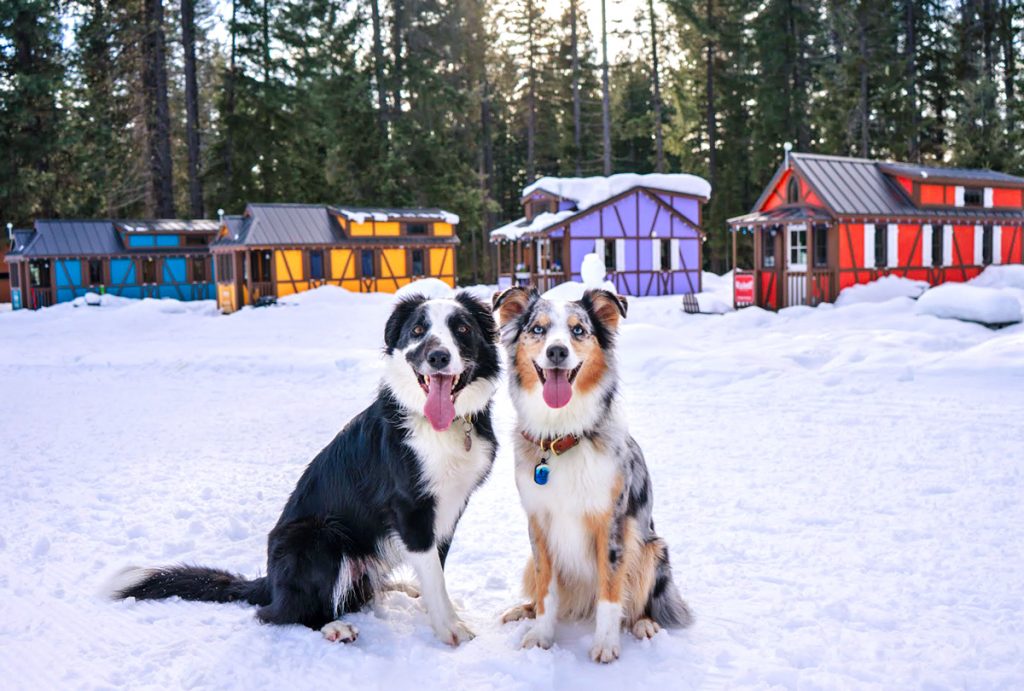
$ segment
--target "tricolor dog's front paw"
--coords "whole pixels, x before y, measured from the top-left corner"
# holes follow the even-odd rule
[[[322,627],[320,630],[326,640],[333,642],[349,643],[355,641],[358,636],[358,629],[352,625],[339,621],[332,621]]]
[[[459,619],[454,619],[453,621],[433,625],[434,633],[440,641],[453,647],[469,641],[475,638],[475,634]]]
[[[609,663],[619,658],[620,652],[620,643],[617,637],[613,639],[596,639],[591,649],[590,654],[592,660],[601,663]]]
[[[521,649],[530,649],[536,647],[543,649],[549,649],[553,644],[553,632],[549,627],[537,624],[535,624],[524,634],[520,645]]]

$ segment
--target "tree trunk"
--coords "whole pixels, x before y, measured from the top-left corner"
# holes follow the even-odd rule
[[[571,48],[572,88],[573,110],[573,143],[575,176],[579,177],[582,173],[581,156],[581,105],[579,81],[579,64],[577,23],[578,25],[578,0],[570,0]]]
[[[916,59],[917,50],[915,29],[914,0],[906,0],[906,65],[907,87],[911,117],[910,131],[908,141],[908,161],[921,163],[920,144],[920,110],[918,102]]]
[[[170,139],[170,120],[167,87],[166,59],[162,0],[143,0],[143,21],[144,33],[142,43],[143,64],[142,71],[142,88],[145,113],[150,175],[149,192],[147,202],[147,213],[155,217],[170,218],[175,217],[173,191],[172,166]]]
[[[482,145],[480,155],[480,181],[482,230],[480,267],[483,280],[490,282],[496,282],[496,276],[491,275],[491,253],[488,230],[493,226],[494,219],[493,215],[488,209],[488,200],[494,197],[492,186],[493,182],[493,155],[491,133],[491,109],[489,83],[484,72],[481,87],[482,95],[480,112]]]
[[[605,176],[611,175],[612,169],[610,118],[609,71],[607,33],[606,0],[601,0],[602,63],[602,132],[603,154],[603,172]]]
[[[202,218],[204,214],[203,194],[199,168],[200,162],[200,133],[198,91],[196,71],[194,8],[194,0],[181,0],[182,41],[184,50],[185,93],[187,124],[188,169],[190,214],[191,218]]]
[[[717,132],[715,102],[714,81],[715,44],[712,37],[714,27],[713,10],[713,0],[707,0],[706,7],[706,26],[707,36],[705,49],[706,53],[706,123],[709,151],[708,166],[710,181],[713,189],[716,183],[717,161]]]
[[[1013,25],[1014,7],[1009,0],[1003,0],[1000,22],[1001,30],[1001,40],[1004,58],[1003,76],[1005,101],[1007,105],[1006,112],[1006,129],[1008,133],[1013,133],[1016,125],[1015,93],[1017,74],[1017,55],[1014,44],[1015,35]]]
[[[662,106],[660,90],[659,64],[657,51],[658,39],[654,1],[648,0],[651,37],[652,64],[653,100],[656,157],[655,166],[656,172],[660,173],[664,172],[664,160],[662,118]]]
[[[404,9],[403,0],[393,0],[393,11],[392,38],[391,36],[393,59],[392,90],[392,99],[393,117],[399,117],[401,110],[402,99],[401,92],[403,81],[403,69],[402,50],[404,19]]]
[[[233,169],[234,161],[233,140],[235,105],[236,62],[236,43],[237,29],[236,22],[237,0],[232,0],[231,7],[231,17],[229,25],[230,37],[230,44],[229,67],[226,77],[225,92],[225,112],[224,116],[225,142],[223,153],[223,161],[225,173],[226,186],[229,195],[233,190]]]
[[[859,61],[860,93],[858,107],[858,113],[860,129],[860,156],[866,159],[869,155],[869,137],[868,74],[867,21],[863,5],[858,11]]]
[[[381,34],[381,19],[379,5],[379,0],[371,0],[371,9],[373,38],[372,43],[374,70],[376,85],[378,111],[377,116],[378,126],[383,137],[387,136],[387,111],[386,92],[384,76],[384,63],[383,46]]]
[[[270,103],[271,73],[270,20],[269,0],[264,0],[262,11],[262,72],[263,80],[262,87],[264,103],[262,107],[264,115],[264,136],[271,138],[273,127]],[[261,160],[260,170],[264,199],[271,202],[274,197],[274,187],[272,177],[274,166],[274,157],[272,152]]]
[[[527,41],[528,83],[527,104],[528,108],[527,121],[527,150],[526,175],[528,182],[533,182],[536,175],[535,148],[536,132],[536,82],[537,78],[536,29],[535,22],[536,6],[534,0],[527,0],[526,4],[527,20]]]

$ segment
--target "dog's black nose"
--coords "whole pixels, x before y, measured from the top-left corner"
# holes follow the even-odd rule
[[[427,361],[429,365],[435,369],[439,370],[447,367],[451,360],[450,352],[446,349],[442,348],[438,348],[429,352],[427,356]]]
[[[563,363],[568,358],[569,352],[566,346],[558,344],[555,344],[548,347],[546,353],[547,357],[551,364],[557,367]]]

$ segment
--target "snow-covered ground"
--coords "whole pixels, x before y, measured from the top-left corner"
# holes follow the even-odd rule
[[[202,563],[257,575],[264,566],[265,536],[305,464],[370,397],[381,370],[381,336],[391,297],[320,289],[281,306],[216,317],[211,303],[140,302],[0,314],[0,368],[5,414],[0,446],[0,688],[564,689],[644,688],[1022,688],[1024,678],[1024,324],[998,330],[918,313],[908,297],[844,307],[793,308],[776,315],[753,308],[721,316],[683,315],[678,298],[633,299],[620,342],[625,397],[634,435],[646,452],[654,481],[656,526],[670,544],[677,581],[698,618],[693,628],[641,643],[625,636],[621,661],[602,667],[588,660],[589,627],[561,626],[553,651],[517,651],[524,624],[499,625],[498,614],[519,599],[519,578],[529,547],[507,447],[460,523],[446,573],[454,601],[479,637],[456,650],[436,642],[417,601],[399,594],[352,618],[362,632],[353,646],[330,645],[315,631],[257,625],[250,607],[179,602],[113,603],[95,595],[105,578],[127,564]],[[500,436],[510,435],[511,405],[503,388],[496,403]]]

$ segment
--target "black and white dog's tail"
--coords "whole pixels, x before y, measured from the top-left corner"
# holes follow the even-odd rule
[[[655,581],[648,604],[649,616],[656,622],[666,628],[685,628],[691,625],[694,620],[693,614],[686,603],[682,598],[673,579],[668,557],[668,551],[665,547],[657,564]]]
[[[162,599],[176,596],[186,600],[222,603],[240,601],[263,606],[271,603],[271,592],[266,576],[250,580],[238,575],[222,570],[205,567],[181,565],[172,567],[150,569],[128,568],[116,575],[108,585],[107,591],[113,599],[134,598],[140,600]]]

